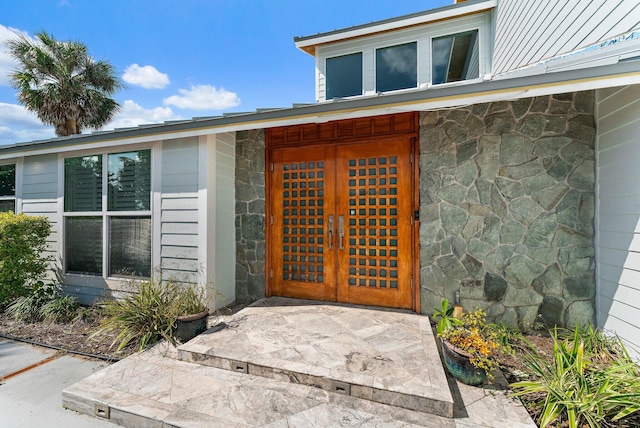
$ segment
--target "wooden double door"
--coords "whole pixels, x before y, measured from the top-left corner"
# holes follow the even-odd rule
[[[276,149],[270,151],[271,167],[269,217],[269,264],[268,285],[271,295],[410,309],[413,305],[413,250],[414,246],[412,138],[404,137],[344,144]]]

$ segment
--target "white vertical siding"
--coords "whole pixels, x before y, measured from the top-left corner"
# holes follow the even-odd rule
[[[24,159],[20,180],[22,185],[20,190],[22,206],[21,211],[28,215],[41,216],[47,216],[51,222],[52,232],[47,240],[48,249],[45,255],[55,260],[59,257],[60,247],[59,249],[61,226],[61,220],[58,213],[58,155],[31,156]]]
[[[499,0],[497,9],[495,42],[493,62],[495,74],[500,73],[530,64],[584,47],[630,31],[640,26],[640,3],[636,0],[537,0],[533,1],[511,0]]]
[[[199,258],[206,285],[211,307],[217,309],[235,300],[235,188],[234,184],[235,164],[235,133],[224,133],[200,137],[200,187],[198,204],[199,208],[198,239]]]
[[[163,141],[160,177],[160,208],[152,215],[160,215],[160,260],[164,278],[173,277],[180,280],[196,282],[199,269],[198,250],[198,144],[197,137]]]
[[[596,216],[597,294],[596,301],[598,326],[615,332],[634,348],[640,352],[640,85],[597,90],[597,157]]]
[[[226,303],[234,302],[235,298],[235,280],[236,254],[235,247],[236,243],[235,228],[235,133],[228,133],[216,135],[216,148],[215,175],[216,179],[215,192],[216,207],[215,212],[215,270],[216,286],[223,296]]]

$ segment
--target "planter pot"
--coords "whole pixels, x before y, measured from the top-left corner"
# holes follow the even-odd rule
[[[452,345],[446,341],[442,341],[442,348],[445,365],[453,377],[468,385],[476,386],[482,384],[485,380],[487,375],[485,370],[474,366],[470,362],[468,354]]]
[[[176,321],[173,333],[174,338],[183,343],[185,343],[206,330],[209,311],[208,309],[201,312],[202,313],[186,316],[179,316]]]

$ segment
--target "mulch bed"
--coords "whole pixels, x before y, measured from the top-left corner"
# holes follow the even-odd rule
[[[28,341],[60,348],[72,351],[116,359],[123,358],[136,352],[136,348],[132,346],[125,347],[121,352],[116,352],[116,346],[111,346],[115,335],[106,335],[94,338],[89,337],[96,330],[103,317],[98,311],[90,307],[82,310],[80,315],[71,323],[61,324],[41,322],[37,323],[24,323],[15,321],[0,313],[0,334]]]

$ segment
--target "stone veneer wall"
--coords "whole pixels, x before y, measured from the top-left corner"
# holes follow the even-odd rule
[[[263,130],[251,130],[236,132],[236,175],[235,179],[236,201],[236,283],[236,296],[238,301],[245,302],[254,301],[265,296],[265,135]]]
[[[571,326],[594,322],[595,279],[594,274],[594,93],[590,91],[476,105],[448,110],[420,113],[420,219],[421,309],[431,314],[445,296],[453,301],[456,290],[460,292],[461,302],[466,309],[483,308],[490,318],[527,331],[534,329],[540,320],[548,325]]]

